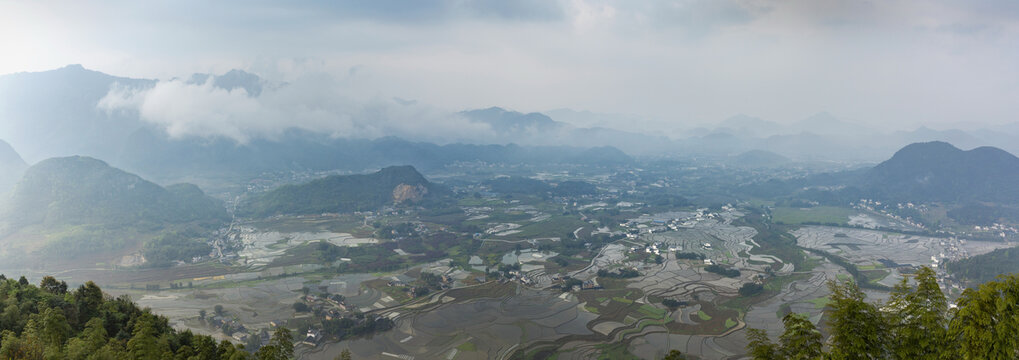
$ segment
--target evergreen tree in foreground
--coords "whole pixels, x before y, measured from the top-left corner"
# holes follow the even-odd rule
[[[277,329],[267,350],[252,355],[227,341],[217,342],[209,336],[196,335],[188,331],[177,331],[170,327],[166,318],[153,314],[147,309],[141,309],[126,297],[113,298],[103,294],[100,288],[90,281],[74,291],[68,291],[66,283],[57,281],[51,277],[44,278],[39,287],[33,286],[23,277],[18,280],[8,279],[0,274],[0,359],[48,360],[53,359],[87,360],[154,359],[209,360],[246,360],[250,359],[281,360],[293,358],[293,339],[287,329]]]
[[[795,314],[790,314],[783,318],[785,329],[778,344],[772,343],[764,331],[756,329],[748,329],[748,352],[754,360],[791,359],[962,359],[966,360],[987,359],[992,360],[1019,359],[1019,274],[1009,275],[965,291],[959,299],[958,309],[950,311],[945,297],[939,287],[933,270],[924,266],[916,272],[913,287],[905,279],[893,289],[890,299],[881,308],[865,301],[865,296],[856,284],[849,282],[828,284],[832,292],[827,324],[831,334],[828,340],[829,350],[823,353],[821,335],[806,318]]]

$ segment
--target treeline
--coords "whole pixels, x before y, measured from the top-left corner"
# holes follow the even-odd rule
[[[778,342],[772,342],[763,330],[750,329],[748,333],[749,344],[747,348],[753,360],[806,359],[1019,359],[1019,344],[1016,340],[1016,331],[1019,327],[1019,275],[1013,275],[964,291],[958,302],[958,309],[949,310],[947,300],[938,285],[933,270],[924,266],[915,275],[915,286],[910,286],[905,279],[893,289],[890,299],[882,305],[867,302],[861,289],[854,282],[828,283],[831,290],[829,309],[825,317],[831,336],[826,341],[815,325],[802,315],[791,313],[783,318],[785,329]]]
[[[66,283],[46,276],[38,287],[30,284],[25,277],[15,280],[0,275],[0,302],[4,309],[0,313],[0,359],[73,359],[77,360],[96,359],[227,359],[234,360],[255,359],[266,360],[287,359],[293,356],[292,341],[289,331],[283,328],[277,329],[268,346],[263,346],[256,354],[250,354],[241,347],[226,341],[217,342],[211,337],[173,329],[166,318],[153,314],[147,309],[141,309],[126,296],[114,298],[104,294],[96,284],[89,282],[70,292]]]
[[[611,278],[633,278],[638,277],[641,275],[636,269],[628,268],[623,268],[616,271],[610,271],[603,269],[598,270],[597,275],[598,277]]]
[[[741,272],[737,269],[733,268],[727,268],[716,264],[712,264],[714,265],[709,265],[705,267],[706,271],[721,275],[727,277],[735,278],[740,276]]]
[[[988,253],[961,259],[956,261],[948,262],[946,265],[947,270],[954,275],[982,283],[992,280],[1000,274],[1015,273],[1019,272],[1019,248],[1006,248],[1004,249],[998,249]]]
[[[676,259],[682,259],[699,260],[703,260],[707,257],[704,254],[692,252],[676,252],[675,255]]]
[[[335,319],[322,321],[323,331],[342,340],[360,336],[364,336],[387,331],[395,327],[395,323],[391,319],[373,314],[366,315],[359,313],[351,317],[343,317]]]
[[[143,249],[143,253],[150,267],[163,267],[172,265],[176,261],[190,261],[193,257],[204,256],[208,255],[211,251],[212,247],[204,237],[199,233],[192,231],[186,231],[182,232],[174,232],[163,234],[153,239],[146,242]]]

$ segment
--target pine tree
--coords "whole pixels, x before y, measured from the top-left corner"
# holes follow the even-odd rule
[[[915,273],[916,288],[910,287],[905,279],[893,289],[890,299],[884,308],[890,325],[890,346],[893,356],[898,359],[936,359],[945,357],[950,353],[952,343],[948,340],[947,325],[947,301],[936,281],[936,275],[933,270],[927,267],[922,267]]]
[[[164,345],[157,337],[154,315],[148,314],[144,314],[136,321],[132,337],[127,344],[130,358],[136,360],[156,360],[164,358],[164,354],[169,352],[169,349],[164,347]]]
[[[281,326],[276,328],[270,340],[269,344],[260,348],[256,354],[256,357],[260,360],[286,360],[292,358],[293,354],[293,338],[289,329]]]
[[[998,281],[989,282],[981,285],[976,289],[968,289],[964,291],[958,302],[959,307],[950,325],[951,338],[959,344],[959,354],[962,359],[1019,359],[1019,321],[1019,274],[1006,277],[999,277]]]
[[[790,313],[782,318],[785,330],[780,337],[781,353],[784,359],[795,360],[808,360],[819,359],[822,353],[822,336],[811,321],[804,316],[796,313]]]
[[[753,360],[778,360],[780,359],[778,346],[771,342],[764,330],[750,328],[747,332],[747,336],[749,343],[747,346],[749,353]]]
[[[834,282],[828,283],[831,291],[831,299],[828,325],[832,333],[830,358],[837,360],[876,359],[884,359],[888,358],[886,342],[888,338],[884,320],[876,306],[864,301],[865,296],[855,283],[847,281],[842,283]]]

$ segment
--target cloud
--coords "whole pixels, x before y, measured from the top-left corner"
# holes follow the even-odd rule
[[[242,87],[227,89],[216,85],[215,77],[210,77],[201,84],[177,79],[157,82],[153,87],[143,89],[115,86],[96,106],[102,111],[135,113],[143,121],[157,125],[174,138],[219,136],[231,138],[243,143],[259,138],[275,138],[290,129],[300,129],[329,134],[334,137],[353,138],[373,138],[393,136],[444,143],[472,139],[495,140],[489,125],[474,123],[450,112],[404,100],[397,101],[392,98],[377,97],[359,98],[351,95],[353,90],[328,75],[313,74],[300,77],[295,81],[281,86],[264,87],[258,95],[250,94]]]
[[[517,21],[549,21],[561,19],[564,15],[562,7],[558,1],[550,0],[523,0],[515,1],[493,0],[417,0],[413,1],[391,0],[348,0],[344,1],[299,1],[290,5],[304,10],[308,13],[333,19],[344,18],[383,22],[438,23],[460,19],[495,19]],[[247,6],[249,2],[241,1],[236,6]],[[267,3],[263,6],[275,6]]]
[[[672,0],[657,3],[651,12],[662,26],[683,28],[689,35],[705,35],[719,28],[750,23],[767,12],[769,8],[755,2],[749,1],[721,0]]]

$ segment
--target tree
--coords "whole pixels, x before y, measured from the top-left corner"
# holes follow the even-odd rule
[[[335,360],[352,360],[352,355],[349,349],[344,349],[336,358]]]
[[[831,299],[828,325],[832,332],[830,357],[837,360],[872,359],[884,359],[888,357],[886,342],[888,338],[884,321],[876,306],[864,301],[865,296],[856,284],[849,281],[843,282],[830,282]]]
[[[269,344],[260,348],[256,354],[257,359],[262,360],[285,360],[290,359],[293,355],[293,338],[290,330],[284,327],[277,327],[274,332],[270,340]]]
[[[102,304],[104,300],[102,291],[93,281],[88,281],[77,289],[74,294],[74,299],[77,306],[79,319],[78,324],[86,323],[91,318],[98,316],[99,312],[99,308]]]
[[[748,351],[753,360],[779,360],[779,350],[778,346],[771,342],[764,330],[750,328],[747,332],[747,337],[749,341],[747,348]]]
[[[779,339],[781,346],[781,353],[784,359],[797,360],[806,360],[819,359],[822,354],[822,336],[811,321],[804,316],[796,313],[788,313],[782,319],[785,330]]]
[[[54,277],[50,276],[45,276],[40,283],[40,287],[45,291],[49,292],[53,294],[63,294],[67,292],[67,283],[63,281],[57,281]]]
[[[224,309],[222,305],[218,304],[214,306],[214,313],[220,316],[222,316],[224,313]]]
[[[46,346],[51,346],[62,347],[67,338],[73,333],[71,327],[66,318],[61,310],[54,308],[48,308],[42,315],[41,330],[40,334]]]
[[[671,350],[666,356],[661,359],[663,360],[684,360],[686,359],[679,350]]]
[[[203,320],[206,318],[207,314],[206,310],[202,309],[199,312],[199,317],[202,321]]]
[[[958,301],[958,309],[949,326],[951,338],[959,344],[959,354],[962,359],[1019,359],[1019,340],[1016,336],[1019,331],[1019,283],[1019,275],[1014,274],[1007,277],[1001,276],[998,280],[982,284],[978,288],[965,290]]]
[[[169,350],[168,346],[157,338],[157,331],[155,325],[156,320],[154,316],[150,314],[144,314],[136,320],[135,327],[131,339],[127,342],[128,352],[131,359],[138,360],[156,360],[165,358]]]
[[[66,355],[69,359],[78,360],[84,360],[97,351],[107,342],[107,332],[103,325],[103,321],[100,317],[89,320],[81,334],[77,337],[72,339],[68,342]]]
[[[0,334],[0,359],[43,359],[44,348],[41,342],[37,341],[34,337],[28,335],[20,337],[10,330],[3,330]]]
[[[890,325],[890,350],[897,359],[920,359],[941,358],[949,353],[953,343],[948,339],[946,314],[948,309],[945,297],[937,283],[934,271],[926,266],[920,268],[915,274],[916,288],[909,287],[906,279],[902,280],[893,290],[886,306],[887,320]]]

